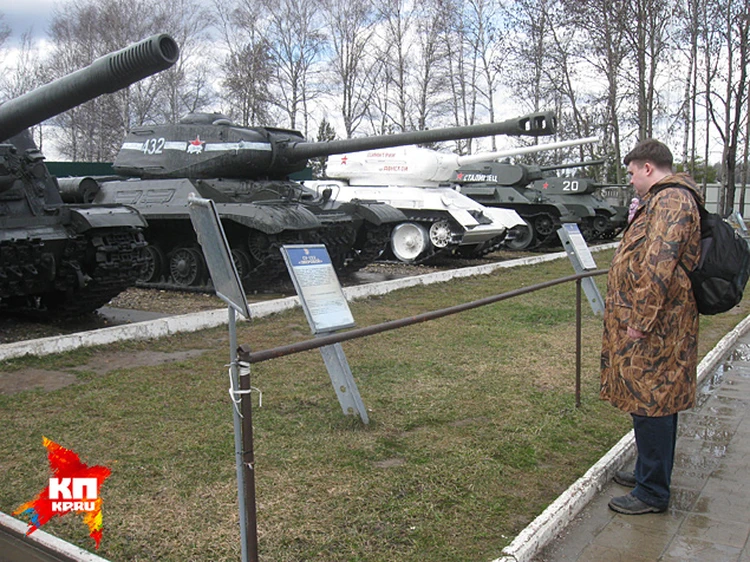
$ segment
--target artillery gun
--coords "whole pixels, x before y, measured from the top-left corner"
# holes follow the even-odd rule
[[[347,201],[359,198],[372,198],[389,203],[404,212],[408,219],[393,230],[389,249],[395,258],[407,263],[423,262],[441,255],[457,255],[465,257],[478,257],[497,249],[503,243],[512,245],[514,236],[525,237],[527,228],[526,223],[516,209],[487,205],[482,201],[476,201],[453,188],[456,182],[456,171],[464,166],[493,159],[592,142],[593,138],[583,139],[463,156],[410,146],[380,151],[350,153],[329,161],[327,171],[334,180],[323,180],[305,183],[318,190],[331,189],[334,198]],[[505,134],[550,134],[554,132],[553,120],[539,118],[534,121],[537,127],[523,127],[524,133],[515,133],[509,128]],[[562,214],[566,210],[560,206]]]
[[[325,142],[308,142],[298,131],[278,128],[237,126],[222,114],[191,114],[178,123],[136,128],[126,137],[112,168],[122,179],[100,181],[94,203],[125,203],[136,208],[146,217],[149,260],[140,280],[146,284],[187,289],[206,286],[208,275],[188,214],[187,197],[192,191],[214,200],[239,274],[246,289],[257,290],[271,288],[286,280],[286,268],[279,248],[285,244],[322,243],[326,245],[334,266],[339,273],[351,272],[376,259],[385,249],[393,228],[406,220],[401,211],[370,196],[344,201],[335,199],[331,190],[315,191],[289,179],[289,175],[305,169],[310,158],[359,150],[378,150],[408,144],[467,138],[496,134],[541,134],[554,119],[548,114],[537,114],[513,121]]]
[[[78,315],[96,310],[135,282],[135,272],[145,264],[145,243],[141,229],[147,224],[136,210],[122,205],[91,206],[64,204],[56,178],[49,174],[42,155],[26,129],[103,94],[117,91],[173,65],[179,56],[179,47],[169,35],[160,34],[95,60],[91,65],[0,105],[0,156],[0,308],[3,313],[20,313],[51,319]]]
[[[528,226],[525,230],[518,230],[515,237],[506,244],[511,249],[519,250],[559,244],[556,232],[562,223],[577,223],[584,237],[589,241],[614,238],[626,225],[627,209],[612,206],[597,193],[602,186],[587,178],[573,177],[557,177],[549,173],[557,169],[589,165],[600,161],[551,166],[535,166],[494,162],[486,162],[481,166],[464,166],[457,170],[454,180],[460,191],[484,205],[516,210]]]

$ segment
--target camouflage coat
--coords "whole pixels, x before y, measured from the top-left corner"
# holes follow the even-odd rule
[[[694,406],[696,387],[698,315],[689,279],[680,262],[690,269],[697,263],[700,251],[700,220],[697,206],[690,193],[682,189],[667,189],[654,193],[660,185],[678,183],[698,192],[689,176],[678,174],[663,179],[655,184],[644,197],[615,254],[608,274],[601,362],[601,397],[625,412],[646,416],[667,416]],[[636,341],[627,336],[628,326],[645,333],[645,338]]]

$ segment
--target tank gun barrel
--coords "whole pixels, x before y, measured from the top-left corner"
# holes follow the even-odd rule
[[[543,171],[551,171],[560,169],[575,168],[598,165],[602,165],[606,163],[606,159],[592,159],[594,160],[589,160],[571,163],[545,166],[539,167]]]
[[[312,142],[298,142],[289,146],[290,160],[304,160],[316,157],[392,147],[496,135],[525,136],[537,136],[554,134],[557,126],[553,112],[538,112],[500,122],[458,127],[453,127],[360,138],[311,143]]]
[[[0,105],[0,139],[4,140],[12,137],[32,126],[106,93],[112,93],[128,86],[142,79],[168,68],[175,63],[179,55],[179,47],[172,37],[167,34],[157,34],[123,49],[109,54],[95,60],[92,64]]]
[[[490,152],[486,152],[469,155],[459,156],[458,161],[459,166],[468,165],[483,162],[487,162],[497,160],[501,158],[545,151],[591,143],[599,143],[598,137],[593,136],[580,139],[575,139],[531,146],[527,147],[513,148],[502,151]]]

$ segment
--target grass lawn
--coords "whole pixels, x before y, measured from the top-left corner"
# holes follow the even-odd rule
[[[482,561],[497,557],[505,545],[630,429],[630,418],[598,399],[598,367],[602,319],[593,315],[584,296],[582,408],[574,407],[575,339],[575,284],[566,284],[453,316],[342,344],[370,418],[369,426],[342,414],[318,350],[253,365],[252,384],[263,391],[263,405],[253,409],[260,559],[264,561]],[[117,561],[239,560],[240,545],[231,407],[227,391],[228,332],[225,327],[194,334],[80,350],[63,355],[7,361],[0,370],[11,373],[39,367],[77,374],[78,383],[50,392],[35,390],[0,397],[0,511],[9,513],[41,491],[50,476],[42,443],[43,435],[80,454],[83,462],[108,466],[113,472],[102,489],[104,525],[100,556]],[[424,287],[412,288],[350,304],[359,327],[448,307],[572,273],[567,259]],[[238,325],[238,341],[259,350],[310,338],[310,330],[300,309]],[[103,374],[74,368],[105,359],[112,352],[137,354],[141,351],[205,350],[195,358],[178,363],[120,368]],[[745,302],[731,313],[701,319],[701,357],[750,311]],[[80,516],[68,515],[48,523],[43,529],[89,550],[94,547]],[[611,251],[594,255],[603,268],[611,260]],[[604,276],[595,279],[604,293]]]

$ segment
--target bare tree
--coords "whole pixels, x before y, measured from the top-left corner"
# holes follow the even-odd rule
[[[280,104],[273,97],[275,78],[269,44],[263,32],[266,28],[263,17],[265,13],[262,5],[252,0],[242,0],[234,7],[220,1],[215,2],[217,16],[225,46],[228,51],[221,65],[222,77],[222,98],[226,105],[225,112],[233,119],[243,125],[265,125],[273,123],[273,107]]]
[[[479,65],[478,82],[475,89],[478,95],[478,102],[487,113],[488,122],[494,122],[496,118],[495,97],[498,92],[498,85],[501,71],[508,59],[510,46],[506,40],[505,30],[501,26],[506,25],[500,18],[499,3],[491,0],[468,0],[467,10],[471,15],[468,21],[468,33]],[[491,149],[496,151],[496,140],[493,136]]]
[[[419,14],[415,27],[416,31],[416,37],[413,46],[413,51],[415,114],[413,128],[419,130],[425,130],[430,123],[439,121],[449,110],[449,78],[446,67],[440,64],[446,57],[445,45],[440,39],[443,29],[449,23],[444,20],[439,4],[430,0],[425,0],[416,7]]]
[[[324,48],[326,39],[323,30],[319,0],[265,0],[263,5],[268,15],[265,37],[276,74],[278,89],[275,97],[286,116],[289,126],[293,128],[302,128],[304,134],[308,135],[309,119],[309,104],[321,94],[316,82],[319,74],[319,59]]]
[[[723,142],[722,161],[722,181],[723,187],[719,200],[719,211],[723,214],[730,213],[734,206],[736,184],[736,161],[740,135],[742,131],[743,113],[747,116],[748,90],[748,68],[750,64],[750,47],[748,46],[750,22],[750,8],[746,2],[741,1],[727,0],[721,7],[723,29],[720,34],[723,44],[723,52],[727,62],[726,72],[722,77],[725,84],[724,96],[719,96],[718,91],[712,89],[707,99],[709,115]]]
[[[638,140],[654,136],[654,118],[657,108],[657,78],[664,62],[667,46],[667,26],[670,8],[668,0],[636,0],[631,4],[632,14],[632,25],[625,26],[627,39],[635,60],[635,76],[630,83],[636,85]]]
[[[385,0],[377,6],[383,29],[379,51],[378,60],[384,67],[382,75],[386,80],[386,91],[390,94],[386,102],[386,108],[394,107],[393,115],[389,112],[385,115],[386,119],[395,125],[397,130],[404,131],[409,128],[413,113],[413,109],[410,97],[411,78],[409,71],[412,66],[412,59],[410,52],[412,45],[412,33],[414,29],[414,16],[409,0]],[[376,88],[374,97],[379,97]]]
[[[324,0],[328,31],[333,53],[332,62],[332,73],[339,88],[337,95],[340,105],[340,112],[347,138],[351,138],[366,114],[368,105],[374,94],[372,89],[362,87],[371,84],[366,78],[373,61],[367,54],[372,51],[372,40],[375,30],[376,14],[371,0]]]
[[[566,12],[570,20],[570,24],[585,33],[580,43],[580,53],[596,76],[602,77],[606,89],[601,99],[603,113],[598,121],[601,126],[601,147],[614,163],[609,169],[608,180],[620,184],[624,181],[620,164],[622,160],[621,149],[621,125],[620,118],[622,99],[622,77],[621,70],[624,62],[629,55],[624,36],[626,28],[630,25],[630,4],[623,2],[612,2],[608,0],[567,0],[566,5]]]
[[[13,32],[4,20],[4,14],[0,12],[0,48],[3,48],[6,42]]]
[[[109,161],[114,157],[127,130],[135,125],[176,118],[187,109],[192,109],[206,103],[205,84],[195,83],[200,76],[193,64],[198,41],[210,20],[196,0],[170,0],[157,4],[143,0],[74,0],[55,12],[49,34],[55,48],[48,62],[51,75],[58,77],[83,67],[102,55],[118,50],[138,40],[160,32],[167,32],[174,36],[181,48],[180,59],[173,69],[137,83],[117,93],[99,97],[56,118],[60,152],[74,160]]]

